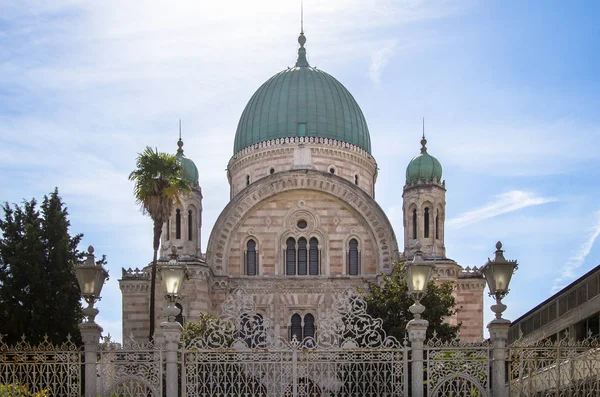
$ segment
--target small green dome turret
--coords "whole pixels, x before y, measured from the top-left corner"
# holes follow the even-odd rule
[[[199,173],[197,168],[195,164],[192,160],[187,158],[183,153],[183,142],[180,137],[178,143],[177,141],[178,148],[176,156],[183,168],[183,179],[193,185],[198,185],[199,181]]]
[[[330,75],[310,65],[307,59],[305,44],[307,40],[303,32],[298,38],[299,48],[295,67],[289,68],[277,74],[265,82],[250,99],[243,112],[238,125],[234,145],[234,154],[252,145],[271,140],[301,137],[330,139],[354,145],[370,153],[371,145],[369,133],[365,117],[353,96],[340,82]]]
[[[439,161],[434,157],[428,154],[426,146],[427,141],[423,135],[421,142],[421,153],[411,160],[406,170],[406,183],[408,184],[422,180],[431,180],[435,178],[439,181],[441,181],[442,175],[442,167]]]

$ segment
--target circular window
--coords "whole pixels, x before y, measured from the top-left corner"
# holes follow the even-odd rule
[[[275,169],[273,168],[270,169],[270,174],[274,174],[275,173]]]
[[[329,171],[331,174],[335,174],[335,168],[331,167],[329,170]]]
[[[297,222],[297,227],[300,229],[305,229],[307,226],[307,221],[303,219],[302,219]]]

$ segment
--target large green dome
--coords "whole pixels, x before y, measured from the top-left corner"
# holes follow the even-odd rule
[[[427,153],[426,142],[425,136],[421,141],[422,146],[421,150],[421,154],[418,155],[411,160],[406,170],[406,183],[408,184],[422,180],[424,181],[431,180],[435,178],[439,181],[441,181],[442,175],[442,167],[439,161],[434,157]]]
[[[299,40],[300,46],[298,60],[295,67],[282,71],[265,82],[250,99],[243,112],[238,125],[234,145],[234,154],[247,147],[260,142],[281,138],[296,137],[317,137],[337,140],[355,145],[370,153],[370,137],[364,115],[350,92],[337,80],[330,75],[309,65],[306,59],[305,38],[301,33]]]

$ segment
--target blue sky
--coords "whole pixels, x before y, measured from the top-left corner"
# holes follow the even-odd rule
[[[429,152],[442,162],[447,189],[446,253],[463,266],[481,266],[493,253],[496,240],[503,240],[506,257],[520,261],[512,283],[505,318],[514,319],[599,263],[600,214],[597,143],[600,136],[600,3],[595,1],[453,1],[305,0],[304,9],[309,62],[336,77],[354,94],[366,117],[372,138],[372,152],[380,168],[375,197],[389,216],[399,239],[402,235],[401,195],[406,165],[420,150],[421,117],[425,117]],[[299,20],[299,3],[284,1],[85,2],[58,0],[48,3],[4,0],[0,5],[0,201],[16,202],[48,194],[56,185],[69,208],[73,233],[85,233],[82,249],[91,244],[107,256],[111,277],[103,292],[98,322],[119,341],[121,305],[118,283],[122,267],[142,267],[152,259],[151,222],[139,212],[132,199],[132,184],[127,180],[137,153],[147,145],[175,153],[178,122],[182,118],[185,154],[197,163],[204,195],[204,237],[208,235],[229,194],[225,168],[232,153],[236,124],[250,96],[266,79],[295,63]],[[492,318],[489,299],[486,303],[486,322]]]

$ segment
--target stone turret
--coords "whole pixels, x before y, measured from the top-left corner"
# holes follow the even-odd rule
[[[416,242],[420,242],[424,256],[441,259],[446,258],[444,239],[445,205],[445,183],[442,179],[442,168],[440,162],[434,157],[427,153],[426,141],[424,134],[421,143],[421,153],[410,161],[406,171],[406,183],[403,190],[404,238],[404,255],[409,258],[414,255]]]

